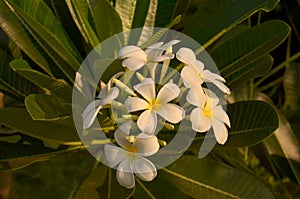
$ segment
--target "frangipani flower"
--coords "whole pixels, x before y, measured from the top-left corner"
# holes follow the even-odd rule
[[[151,136],[147,134],[141,133],[135,137],[136,136],[130,136],[128,127],[131,122],[125,123],[118,128],[115,133],[115,137],[116,141],[122,148],[112,145],[104,145],[104,151],[109,167],[113,168],[117,166],[117,170],[116,177],[118,182],[123,186],[129,189],[135,187],[135,181],[134,174],[140,179],[144,181],[151,181],[157,176],[157,171],[155,165],[149,160],[143,157],[151,156],[156,153],[159,149],[159,145],[157,137],[153,135]]]
[[[173,53],[163,54],[164,51],[171,46],[176,44],[181,41],[177,40],[172,40],[163,45],[163,42],[159,42],[154,44],[150,46],[145,50],[142,50],[140,47],[131,45],[123,47],[119,52],[119,58],[124,59],[122,58],[127,58],[122,62],[122,66],[127,68],[131,70],[137,70],[139,69],[149,62],[155,63],[175,58]]]
[[[83,124],[83,129],[86,129],[90,127],[93,123],[98,113],[104,105],[106,105],[110,103],[119,96],[119,89],[116,87],[112,87],[113,83],[113,80],[119,77],[125,73],[123,72],[119,72],[112,76],[111,78],[106,85],[101,81],[101,85],[102,89],[96,98],[96,100],[92,101],[85,109],[82,114]],[[102,87],[102,82],[105,85],[103,86]]]
[[[204,82],[210,82],[214,84],[216,86],[223,92],[230,95],[230,91],[228,87],[224,85],[225,79],[219,75],[211,72],[208,70],[204,70],[204,65],[201,61],[197,60],[195,55],[193,51],[191,49],[182,47],[184,48],[180,48],[176,54],[177,59],[184,63],[186,66],[182,69],[181,74],[182,77],[184,81],[185,86],[189,88],[200,85]]]
[[[229,118],[227,114],[223,109],[221,105],[219,105],[219,99],[211,91],[205,90],[208,95],[203,95],[203,91],[199,86],[189,90],[187,97],[187,101],[193,105],[197,106],[191,113],[190,118],[192,125],[192,129],[198,132],[204,132],[208,131],[212,126],[214,133],[216,139],[219,144],[224,144],[228,137],[228,131],[225,124],[230,128],[230,122]]]
[[[152,134],[154,133],[157,126],[157,113],[167,121],[175,124],[179,122],[183,119],[185,115],[185,111],[179,106],[175,104],[169,103],[171,101],[176,98],[180,94],[180,90],[178,86],[172,83],[168,83],[163,86],[160,90],[156,97],[155,86],[154,82],[151,78],[147,78],[139,84],[135,85],[134,88],[140,95],[147,100],[142,99],[138,97],[132,97],[128,98],[125,102],[128,112],[132,112],[144,110],[138,118],[137,123],[140,130],[145,133]]]
[[[119,94],[119,90],[117,87],[113,87],[109,89],[109,87],[107,84],[100,92],[96,98],[96,100],[92,101],[85,109],[82,114],[83,124],[83,129],[86,129],[90,127],[94,121],[98,113],[104,105],[108,104],[116,98],[117,98]]]

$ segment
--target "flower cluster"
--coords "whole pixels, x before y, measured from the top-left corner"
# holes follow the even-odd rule
[[[117,179],[120,184],[127,188],[133,188],[135,185],[134,174],[143,181],[151,181],[157,176],[156,166],[147,157],[154,155],[159,151],[160,147],[159,141],[156,135],[160,132],[158,125],[162,120],[174,126],[184,120],[189,120],[193,130],[201,133],[209,131],[212,128],[216,139],[219,144],[224,144],[228,137],[227,127],[230,127],[230,121],[220,102],[219,97],[207,85],[211,84],[224,94],[230,94],[230,90],[226,87],[224,78],[217,74],[205,68],[204,63],[197,59],[195,53],[191,49],[184,47],[180,48],[177,52],[172,52],[173,46],[179,43],[179,40],[173,40],[166,43],[160,42],[153,44],[144,50],[137,46],[125,46],[119,52],[119,58],[123,59],[122,64],[126,71],[130,71],[138,76],[139,81],[132,86],[132,90],[126,86],[126,81],[121,87],[119,81],[120,74],[115,75],[100,92],[96,99],[89,104],[83,112],[82,116],[83,120],[83,128],[86,129],[91,126],[102,107],[111,103],[118,98],[122,89],[131,90],[125,100],[121,102],[126,109],[126,113],[133,117],[129,120],[120,125],[114,133],[114,140],[119,146],[107,143],[104,147],[104,151],[107,163],[111,167],[117,167]],[[182,69],[178,71],[182,82],[175,84],[172,80],[166,80],[162,85],[156,84],[154,74],[149,77],[144,77],[141,73],[147,69],[149,71],[157,69],[152,66],[161,63],[162,67],[170,63],[172,59],[176,59],[183,64]],[[184,108],[178,102],[180,98],[183,98],[189,108]]]

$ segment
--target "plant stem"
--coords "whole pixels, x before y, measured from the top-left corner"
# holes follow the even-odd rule
[[[290,57],[288,60],[286,60],[277,66],[272,70],[265,76],[263,77],[254,84],[256,88],[259,85],[268,78],[273,75],[280,70],[286,66],[286,64],[290,63],[294,61],[300,57],[300,50],[299,52]]]

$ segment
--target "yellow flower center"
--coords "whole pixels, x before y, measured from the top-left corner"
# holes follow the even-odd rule
[[[147,108],[151,111],[156,111],[160,109],[161,105],[161,104],[158,100],[154,99],[150,101],[149,104],[149,108]]]
[[[210,107],[212,107],[210,99],[209,101],[208,99],[204,106],[204,115],[207,117],[212,117],[213,113],[212,108]]]

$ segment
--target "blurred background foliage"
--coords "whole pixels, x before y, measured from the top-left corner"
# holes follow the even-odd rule
[[[65,198],[239,198],[300,198],[300,125],[299,121],[300,115],[300,0],[294,0],[222,0],[89,0],[0,0],[0,92],[0,108],[0,195],[0,199]],[[198,41],[211,55],[232,91],[228,99],[228,113],[232,122],[228,143],[223,146],[216,146],[207,158],[200,159],[196,157],[203,137],[199,136],[183,157],[165,169],[159,170],[157,179],[150,183],[137,181],[135,189],[127,190],[119,186],[115,179],[114,171],[98,163],[83,147],[74,128],[70,106],[75,73],[83,60],[92,49],[105,39],[119,32],[145,26],[150,26],[171,28],[184,33]]]

